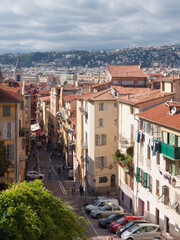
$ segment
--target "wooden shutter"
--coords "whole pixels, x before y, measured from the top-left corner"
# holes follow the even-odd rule
[[[99,157],[96,157],[95,160],[95,168],[99,168]]]
[[[15,126],[14,122],[11,122],[11,139],[14,139],[15,137]]]
[[[7,123],[3,123],[3,138],[4,140],[7,139]]]

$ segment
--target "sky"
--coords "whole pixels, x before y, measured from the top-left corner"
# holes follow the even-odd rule
[[[41,51],[66,51],[74,49],[77,50],[112,50],[130,47],[153,46],[170,45],[179,44],[180,40],[180,0],[89,0],[0,0],[0,53],[17,53]]]

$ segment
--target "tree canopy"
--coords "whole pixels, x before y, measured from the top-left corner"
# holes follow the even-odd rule
[[[81,239],[87,239],[85,238],[87,224],[86,220],[82,217],[78,217],[75,213],[73,208],[68,204],[63,202],[58,198],[52,195],[52,193],[45,188],[40,180],[36,180],[33,182],[23,182],[19,184],[14,184],[8,189],[2,192],[0,196],[0,240],[5,240],[68,240],[80,238]]]
[[[0,140],[0,176],[4,176],[4,175],[8,170],[8,169],[11,165],[11,161],[7,159],[6,153],[6,149],[4,143],[4,141],[2,140]]]

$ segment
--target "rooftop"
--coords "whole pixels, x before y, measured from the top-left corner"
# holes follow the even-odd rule
[[[147,75],[143,69],[138,66],[140,65],[108,65],[107,67],[107,71],[109,71],[112,77],[113,78],[126,77],[124,78],[131,77],[141,77],[146,78],[147,76]]]

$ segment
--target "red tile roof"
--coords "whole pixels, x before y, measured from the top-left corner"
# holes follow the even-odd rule
[[[0,88],[0,103],[16,103],[21,101],[21,98],[17,97],[17,96],[18,95],[13,92],[8,91],[4,89]]]
[[[155,107],[149,109],[136,115],[146,120],[151,121],[166,127],[173,128],[177,130],[180,130],[180,113],[177,113],[173,115],[169,113],[169,109],[166,105],[166,102]]]
[[[111,83],[109,82],[104,82],[100,83],[94,84],[93,83],[92,88],[95,88],[99,86],[107,85],[107,86]]]
[[[47,97],[41,97],[40,100],[43,101],[50,101],[50,96],[45,96]]]
[[[139,68],[139,66],[137,65],[108,65],[107,67],[107,71],[109,71],[112,77],[112,78],[129,77],[141,77],[146,78],[147,76],[147,75],[143,69]]]
[[[71,119],[72,123],[76,126],[76,116],[72,118]]]

